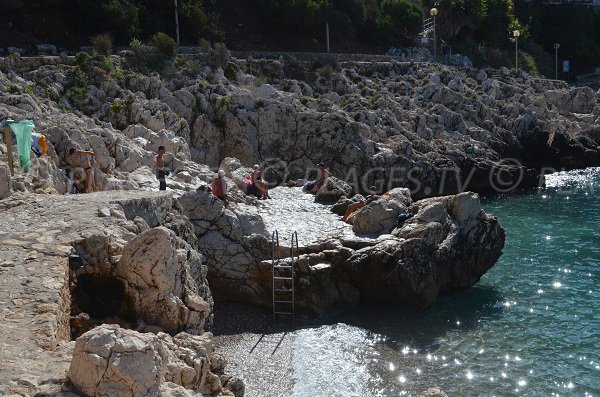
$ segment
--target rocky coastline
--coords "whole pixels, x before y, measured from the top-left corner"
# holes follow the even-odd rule
[[[567,168],[596,165],[600,162],[599,94],[587,88],[575,88],[501,71],[455,69],[433,64],[349,62],[318,66],[279,60],[231,60],[217,68],[194,56],[180,58],[158,74],[142,74],[123,56],[82,61],[73,57],[0,58],[0,116],[17,120],[31,118],[48,139],[48,155],[32,159],[31,171],[10,176],[6,144],[0,144],[0,230],[3,313],[7,319],[1,341],[7,370],[2,372],[0,394],[30,396],[158,395],[163,396],[244,395],[243,380],[228,374],[225,358],[216,353],[211,328],[216,321],[212,301],[243,302],[266,308],[272,307],[272,232],[280,231],[281,243],[276,254],[281,263],[290,263],[290,232],[299,232],[296,280],[298,314],[315,318],[338,306],[351,307],[361,301],[397,302],[423,309],[432,304],[439,294],[472,286],[501,256],[505,235],[497,219],[483,212],[477,195],[539,185],[546,167]],[[68,166],[70,147],[94,150],[96,194],[66,194],[71,182],[66,171],[86,173]],[[238,185],[253,163],[260,164],[272,186],[272,200],[260,201],[245,195]],[[338,215],[373,184],[384,195],[359,210],[351,225],[341,222]],[[334,175],[314,196],[303,193],[298,185],[311,177],[316,162],[325,162]],[[166,165],[171,171],[167,192],[156,192],[158,184],[153,172],[155,151],[160,144],[167,148]],[[203,189],[218,168],[224,169],[231,192],[228,206]]]

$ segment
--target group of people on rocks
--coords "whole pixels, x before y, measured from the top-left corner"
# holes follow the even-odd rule
[[[268,182],[263,179],[262,172],[259,165],[254,165],[253,169],[250,174],[246,175],[242,180],[244,192],[248,195],[254,195],[260,200],[270,199]],[[210,183],[209,190],[214,196],[228,204],[228,187],[225,178],[225,170],[219,169]],[[158,153],[155,158],[155,169],[156,177],[159,182],[159,190],[166,190],[166,177],[170,173],[165,167],[164,154],[165,156],[165,146],[159,146]],[[332,174],[325,168],[324,163],[319,163],[317,179],[307,182],[303,188],[305,192],[315,192],[319,190],[323,184]],[[89,152],[80,152],[84,154]]]
[[[267,182],[262,178],[262,172],[260,169],[259,165],[254,165],[253,170],[250,174],[244,177],[242,182],[244,185],[244,190],[246,194],[251,195],[255,195],[259,199],[271,199],[268,192],[269,187]]]
[[[95,181],[95,177],[92,165],[95,156],[93,151],[86,151],[71,147],[69,151],[68,163],[72,166],[83,168],[85,174],[84,179],[86,193],[98,191]],[[242,181],[245,193],[249,195],[254,195],[260,200],[270,199],[268,182],[263,179],[261,170],[259,165],[254,165],[252,172],[244,177]],[[225,170],[219,169],[210,183],[209,190],[214,196],[228,204],[228,186],[225,177]],[[164,157],[166,153],[165,146],[160,145],[155,160],[155,174],[159,184],[159,190],[167,190],[166,178],[170,173],[166,167]],[[375,186],[370,186],[369,195],[362,200],[349,204],[341,220],[349,223],[359,209],[376,200],[380,197]],[[303,191],[315,193],[320,189],[328,178],[332,176],[331,172],[326,169],[324,163],[318,163],[317,179],[307,182],[303,187]],[[46,150],[39,147],[39,152],[45,154]]]
[[[67,163],[74,168],[82,168],[84,175],[72,175],[84,184],[83,190],[86,194],[99,191],[96,184],[93,163],[95,156],[94,152],[90,150],[81,150],[75,147],[71,147],[68,152]],[[270,199],[268,182],[263,179],[262,172],[259,165],[254,165],[253,170],[243,178],[244,192],[249,195],[254,195],[260,200]],[[167,189],[166,178],[170,173],[165,164],[166,147],[161,145],[155,157],[155,174],[159,184],[159,190],[163,191]],[[212,179],[209,190],[213,195],[228,204],[228,188],[224,170],[219,169]],[[303,187],[302,191],[316,193],[332,174],[326,169],[324,163],[318,163],[317,179],[307,182]],[[347,222],[358,209],[379,197],[375,191],[375,187],[371,187],[369,196],[364,200],[356,203],[350,204],[342,220]],[[46,135],[33,132],[31,148],[38,157],[45,156],[47,151]]]
[[[255,165],[252,172],[244,177],[242,182],[244,185],[244,192],[249,195],[255,195],[260,200],[271,199],[268,192],[269,187],[267,182],[262,177],[262,172],[260,169],[259,165]],[[220,169],[212,179],[210,187],[212,194],[226,203],[228,202],[227,191],[227,184],[224,178],[225,174],[224,170]]]

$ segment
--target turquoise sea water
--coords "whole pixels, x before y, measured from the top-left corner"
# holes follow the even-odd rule
[[[451,396],[600,396],[600,168],[557,174],[549,178],[547,190],[507,196],[483,202],[485,211],[497,215],[507,234],[504,253],[497,265],[473,288],[441,298],[431,309],[423,312],[391,307],[365,307],[358,313],[333,320],[331,324],[297,331],[294,343],[293,364],[295,383],[293,396],[415,396],[428,387],[439,386]]]

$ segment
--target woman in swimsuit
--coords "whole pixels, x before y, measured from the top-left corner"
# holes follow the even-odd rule
[[[256,189],[256,194],[259,199],[265,199],[270,198],[268,192],[268,186],[267,182],[262,179],[262,174],[260,170],[259,165],[255,165],[254,170],[251,175],[252,181]]]
[[[86,178],[86,184],[85,192],[88,193],[95,192],[99,191],[95,183],[95,177],[94,172],[92,168],[92,160],[95,154],[91,151],[83,151],[72,148],[68,151],[71,157],[79,161],[73,161],[85,170]],[[78,158],[75,157],[78,156]]]

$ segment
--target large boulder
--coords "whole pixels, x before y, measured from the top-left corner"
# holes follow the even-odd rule
[[[552,90],[545,93],[545,97],[548,102],[556,106],[561,114],[576,113],[582,113],[587,114],[593,111],[596,101],[596,96],[594,90],[588,87],[577,87],[579,88],[564,90]]]
[[[468,192],[457,195],[420,200],[409,207],[409,212],[416,214],[391,233],[395,236],[376,243],[371,247],[356,251],[347,261],[349,265],[347,270],[352,283],[360,290],[362,299],[384,301],[401,301],[417,307],[428,307],[442,292],[469,287],[476,283],[482,275],[494,265],[501,254],[505,238],[505,234],[495,217],[486,215],[481,209],[479,198],[476,194]]]
[[[209,372],[214,352],[211,333],[194,336],[184,333],[172,337],[164,333],[155,334],[138,332],[121,328],[117,325],[102,325],[82,335],[76,342],[70,367],[67,375],[76,390],[85,397],[109,396],[113,397],[148,396],[195,396],[199,393],[224,396],[233,394],[222,388],[219,377]]]
[[[395,188],[380,198],[368,204],[357,211],[353,219],[353,230],[355,233],[376,235],[389,233],[396,227],[398,216],[403,213],[407,212],[408,207],[412,202],[409,189],[403,188]]]
[[[315,198],[315,202],[326,204],[333,204],[337,202],[340,198],[344,197],[350,197],[352,193],[352,187],[342,180],[334,177],[329,177],[323,184],[316,194]]]
[[[125,282],[125,293],[130,299],[132,314],[149,324],[158,326],[167,332],[173,334],[183,331],[194,334],[203,332],[207,319],[210,323],[212,308],[212,297],[206,285],[206,269],[199,254],[167,228],[159,227],[141,233],[124,247],[122,255],[114,271],[115,275]]]
[[[269,280],[269,274],[258,270],[258,263],[270,256],[271,248],[266,238],[267,233],[264,221],[255,209],[241,204],[231,205],[229,209],[224,206],[223,202],[208,192],[186,192],[178,200],[182,208],[183,214],[187,216],[194,226],[194,230],[198,239],[198,250],[205,257],[208,268],[208,279],[214,299],[252,302],[262,304],[269,302],[265,280]]]

